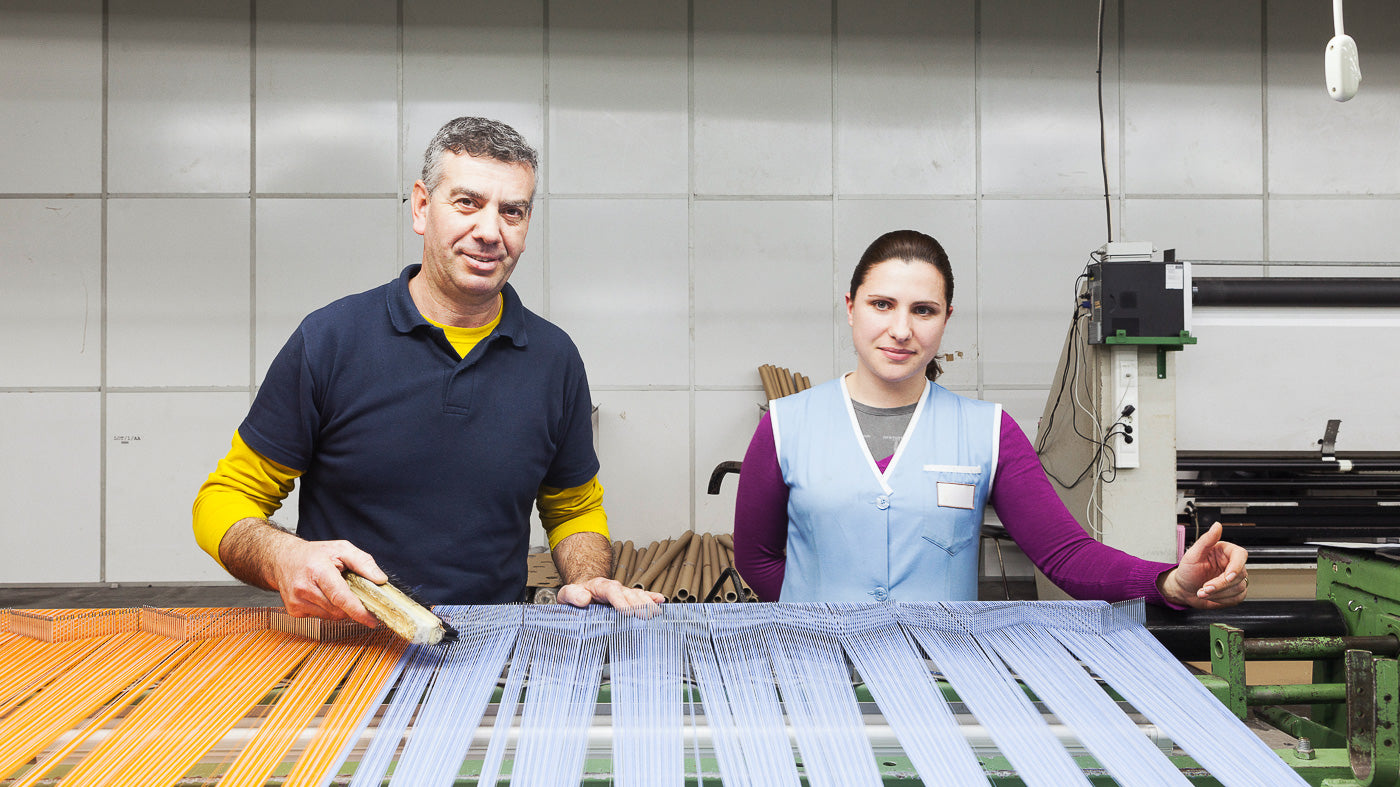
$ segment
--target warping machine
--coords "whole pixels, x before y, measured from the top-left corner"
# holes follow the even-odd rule
[[[812,785],[942,784],[955,785],[1312,785],[1352,773],[1327,750],[1311,761],[1270,749],[1147,631],[1140,602],[971,602],[939,604],[669,604],[652,616],[552,605],[437,608],[462,634],[449,646],[414,646],[349,625],[299,620],[268,610],[11,610],[0,653],[0,777],[5,785],[225,784]],[[1374,672],[1389,675],[1392,709],[1394,661]]]
[[[1312,563],[1317,551],[1309,542],[1383,543],[1400,537],[1400,454],[1380,451],[1339,453],[1333,449],[1338,423],[1331,421],[1319,452],[1252,452],[1180,451],[1177,456],[1177,490],[1186,504],[1184,513],[1192,532],[1201,532],[1217,521],[1225,525],[1226,539],[1249,548],[1252,560],[1274,563]]]

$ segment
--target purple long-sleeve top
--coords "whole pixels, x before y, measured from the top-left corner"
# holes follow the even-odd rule
[[[1053,490],[1027,437],[1008,413],[1002,412],[999,457],[989,501],[1008,533],[1029,559],[1059,587],[1075,598],[1114,601],[1143,597],[1150,603],[1174,607],[1162,598],[1157,586],[1158,577],[1175,565],[1144,560],[1098,542],[1084,531]],[[783,581],[788,524],[788,490],[780,471],[770,415],[764,414],[744,457],[740,473],[733,539],[736,568],[762,600],[778,600]],[[891,457],[877,463],[884,472]]]

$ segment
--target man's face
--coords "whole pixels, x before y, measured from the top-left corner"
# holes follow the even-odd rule
[[[441,160],[441,181],[430,195],[421,179],[414,184],[412,197],[413,229],[424,237],[423,274],[437,296],[457,303],[477,303],[500,293],[524,250],[534,187],[534,173],[527,165],[501,162],[495,159],[446,152]]]

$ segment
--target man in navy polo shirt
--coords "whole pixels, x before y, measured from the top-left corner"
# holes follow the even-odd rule
[[[230,451],[201,489],[193,509],[196,539],[233,577],[279,592],[290,614],[375,622],[340,576],[348,568],[377,583],[387,580],[381,565],[429,603],[500,603],[520,600],[525,585],[530,507],[537,504],[564,585],[557,598],[580,607],[596,601],[632,608],[663,600],[660,595],[624,587],[610,578],[611,550],[591,434],[591,402],[581,357],[565,332],[524,308],[508,280],[523,250],[532,209],[538,155],[510,126],[479,118],[459,118],[444,125],[430,145],[411,199],[414,230],[424,237],[423,259],[387,285],[337,301],[309,315],[274,360]],[[291,534],[268,520],[300,477],[299,532]]]

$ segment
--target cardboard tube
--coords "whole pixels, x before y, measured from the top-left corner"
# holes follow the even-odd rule
[[[651,547],[644,547],[637,551],[633,563],[628,567],[627,578],[623,583],[630,586],[630,580],[639,574],[639,567],[644,567],[650,551]]]
[[[671,543],[671,539],[664,539],[656,542],[654,546],[648,551],[648,559],[646,564],[636,566],[633,579],[631,584],[635,587],[640,587],[638,584],[639,579],[653,568]]]
[[[683,566],[684,551],[673,560],[670,567],[665,573],[664,581],[660,581],[660,589],[656,592],[660,592],[667,600],[674,600],[675,589]]]
[[[766,364],[759,367],[759,371],[765,394],[765,398],[770,401],[780,396],[777,390],[776,380],[770,366]]]
[[[617,565],[615,569],[613,579],[624,584],[631,561],[635,560],[635,550],[632,540],[624,541],[621,547],[617,552]]]
[[[739,596],[738,588],[735,584],[732,575],[728,575],[721,589],[720,600],[726,603],[738,602]],[[716,550],[719,563],[720,574],[724,574],[725,569],[732,569],[732,560],[728,552],[716,540]]]
[[[687,545],[689,541],[693,536],[693,531],[688,530],[679,538],[670,542],[664,552],[659,555],[659,559],[650,566],[647,571],[631,583],[634,588],[643,588],[648,586],[663,572],[668,569],[671,563]]]
[[[707,603],[712,600],[707,596],[715,581],[713,549],[715,545],[712,534],[706,532],[703,537],[701,556],[701,581],[696,593],[700,601]]]
[[[662,565],[653,567],[659,569],[655,578],[645,586],[648,591],[660,593],[669,597],[666,591],[666,586],[674,571],[679,569],[681,553],[677,553],[674,558],[668,561],[665,556],[670,553],[669,551],[661,557]],[[672,546],[677,542],[673,541]]]
[[[684,602],[695,602],[695,581],[700,551],[703,539],[692,537],[682,560],[682,571],[675,590],[676,601]]]

